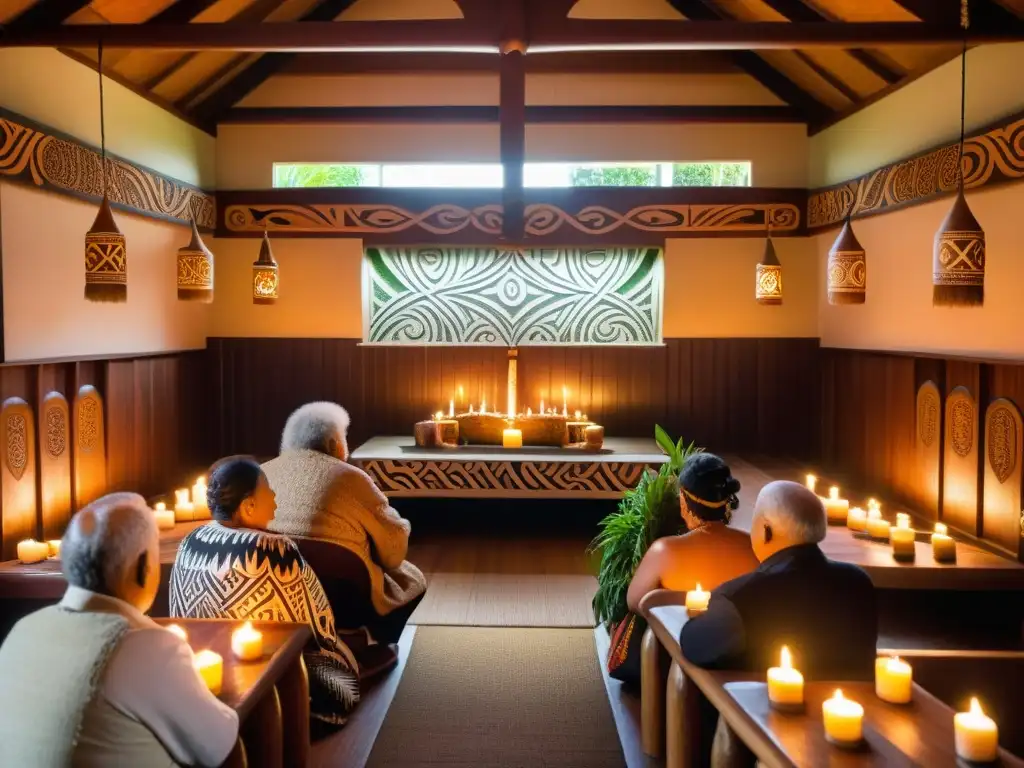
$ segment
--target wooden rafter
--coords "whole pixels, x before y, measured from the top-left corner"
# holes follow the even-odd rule
[[[28,32],[59,24],[90,4],[91,0],[42,0],[27,8],[10,22],[6,27],[6,32]]]
[[[172,4],[149,19],[146,23],[161,24],[188,23],[194,19],[217,2],[219,0],[175,0]]]
[[[501,6],[501,60],[499,72],[499,150],[504,176],[502,198],[504,211],[503,235],[506,240],[515,241],[522,239],[524,228],[524,177],[526,109],[526,82],[525,53],[527,42],[526,0],[507,0]]]
[[[925,22],[959,27],[960,19],[960,3],[955,0],[895,0],[896,3]],[[1016,26],[1020,24],[1020,18],[994,0],[969,0],[970,29],[997,27],[1003,25]]]

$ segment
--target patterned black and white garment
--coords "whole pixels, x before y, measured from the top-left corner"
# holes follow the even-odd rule
[[[302,557],[296,545],[287,537],[251,529],[225,527],[215,522],[196,529],[186,536],[178,549],[170,581],[170,612],[173,617],[208,619],[212,618],[307,623],[313,631],[319,650],[304,654],[309,673],[312,716],[327,723],[341,724],[359,701],[358,665],[350,649],[337,638],[332,610],[318,578]]]

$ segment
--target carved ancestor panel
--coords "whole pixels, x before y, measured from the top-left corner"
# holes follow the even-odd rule
[[[915,427],[918,468],[925,496],[928,502],[925,511],[933,517],[937,517],[938,507],[941,457],[940,448],[941,444],[940,433],[942,422],[942,409],[940,391],[933,381],[926,381],[920,387],[917,394]]]
[[[965,532],[977,535],[978,511],[978,413],[975,401],[968,388],[960,386],[955,388],[947,397],[945,408],[945,421],[943,520]]]
[[[79,508],[102,495],[106,490],[106,453],[104,419],[104,407],[102,397],[93,385],[83,385],[75,398],[73,417],[74,483],[75,507]]]
[[[103,194],[102,160],[99,152],[68,138],[59,136],[14,114],[0,110],[0,178],[80,197],[89,197],[99,201]],[[215,224],[215,200],[213,196],[193,187],[152,171],[108,155],[107,163],[108,195],[111,203],[128,207],[144,215],[190,223],[194,220],[200,228],[213,228]]]
[[[42,534],[45,539],[60,538],[72,512],[71,452],[71,433],[70,410],[66,399],[61,393],[54,391],[45,396],[39,411],[39,470],[41,494],[41,510]]]
[[[993,401],[988,407],[985,417],[985,460],[983,522],[983,535],[985,539],[1018,555],[1021,553],[1021,539],[1024,534],[1024,497],[1022,493],[1022,456],[1024,444],[1024,426],[1019,408],[1010,400],[1001,398]]]
[[[808,227],[815,228],[840,223],[853,203],[852,215],[856,217],[885,212],[921,202],[956,190],[958,183],[957,162],[959,145],[953,144],[935,149],[922,155],[889,165],[837,186],[811,191],[808,202]],[[965,187],[969,189],[1024,178],[1024,115],[1016,115],[1006,123],[967,139],[964,144],[963,173]]]
[[[2,560],[16,558],[16,548],[19,541],[37,536],[35,425],[33,413],[28,403],[20,398],[13,397],[4,401],[0,414],[0,447],[2,451],[2,468],[0,474],[2,489]]]
[[[401,461],[372,459],[363,462],[363,468],[388,497],[443,497],[462,496],[525,497],[530,498],[561,497],[620,498],[624,491],[636,486],[648,465],[644,463],[463,461]]]

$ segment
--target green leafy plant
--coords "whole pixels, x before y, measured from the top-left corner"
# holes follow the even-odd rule
[[[625,492],[616,510],[601,521],[600,532],[587,549],[590,554],[599,553],[598,588],[592,603],[596,619],[609,627],[623,619],[628,613],[626,597],[630,582],[641,560],[653,542],[661,537],[680,533],[685,527],[679,512],[678,474],[687,458],[704,450],[693,443],[686,445],[681,438],[674,443],[662,427],[655,426],[655,440],[668,459],[657,472],[647,469],[636,487]]]

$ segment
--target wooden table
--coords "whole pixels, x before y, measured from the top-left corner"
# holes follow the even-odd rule
[[[350,459],[363,468],[388,497],[465,497],[617,499],[627,490],[635,487],[646,467],[658,467],[668,460],[652,439],[607,437],[602,450],[594,451],[578,447],[526,447],[507,450],[499,446],[465,446],[418,448],[413,437],[375,437],[354,450]]]
[[[192,650],[211,649],[222,656],[224,667],[223,686],[219,698],[238,712],[240,724],[240,745],[233,754],[234,765],[280,768],[285,765],[300,768],[307,765],[309,758],[309,684],[302,651],[312,639],[312,633],[306,624],[263,622],[252,623],[264,636],[264,657],[256,662],[240,662],[231,652],[231,634],[240,624],[237,620],[157,619],[160,624],[178,624],[187,631]]]
[[[698,742],[700,697],[708,698],[728,727],[767,768],[794,768],[798,766],[925,766],[935,768],[958,765],[953,746],[953,710],[916,685],[913,704],[905,707],[890,705],[876,698],[872,682],[810,682],[805,685],[806,713],[799,715],[782,715],[768,708],[763,675],[702,669],[689,663],[682,655],[677,638],[688,617],[682,605],[654,605],[646,613],[650,629],[643,642],[642,722],[644,749],[647,754],[658,755],[665,727],[666,768],[697,766],[702,750]],[[836,688],[865,707],[865,736],[868,747],[859,753],[840,750],[825,741],[821,713],[822,700],[831,696]],[[660,698],[661,679],[659,644],[671,659],[666,696]],[[1003,750],[1001,765],[1022,768],[1024,762]]]

